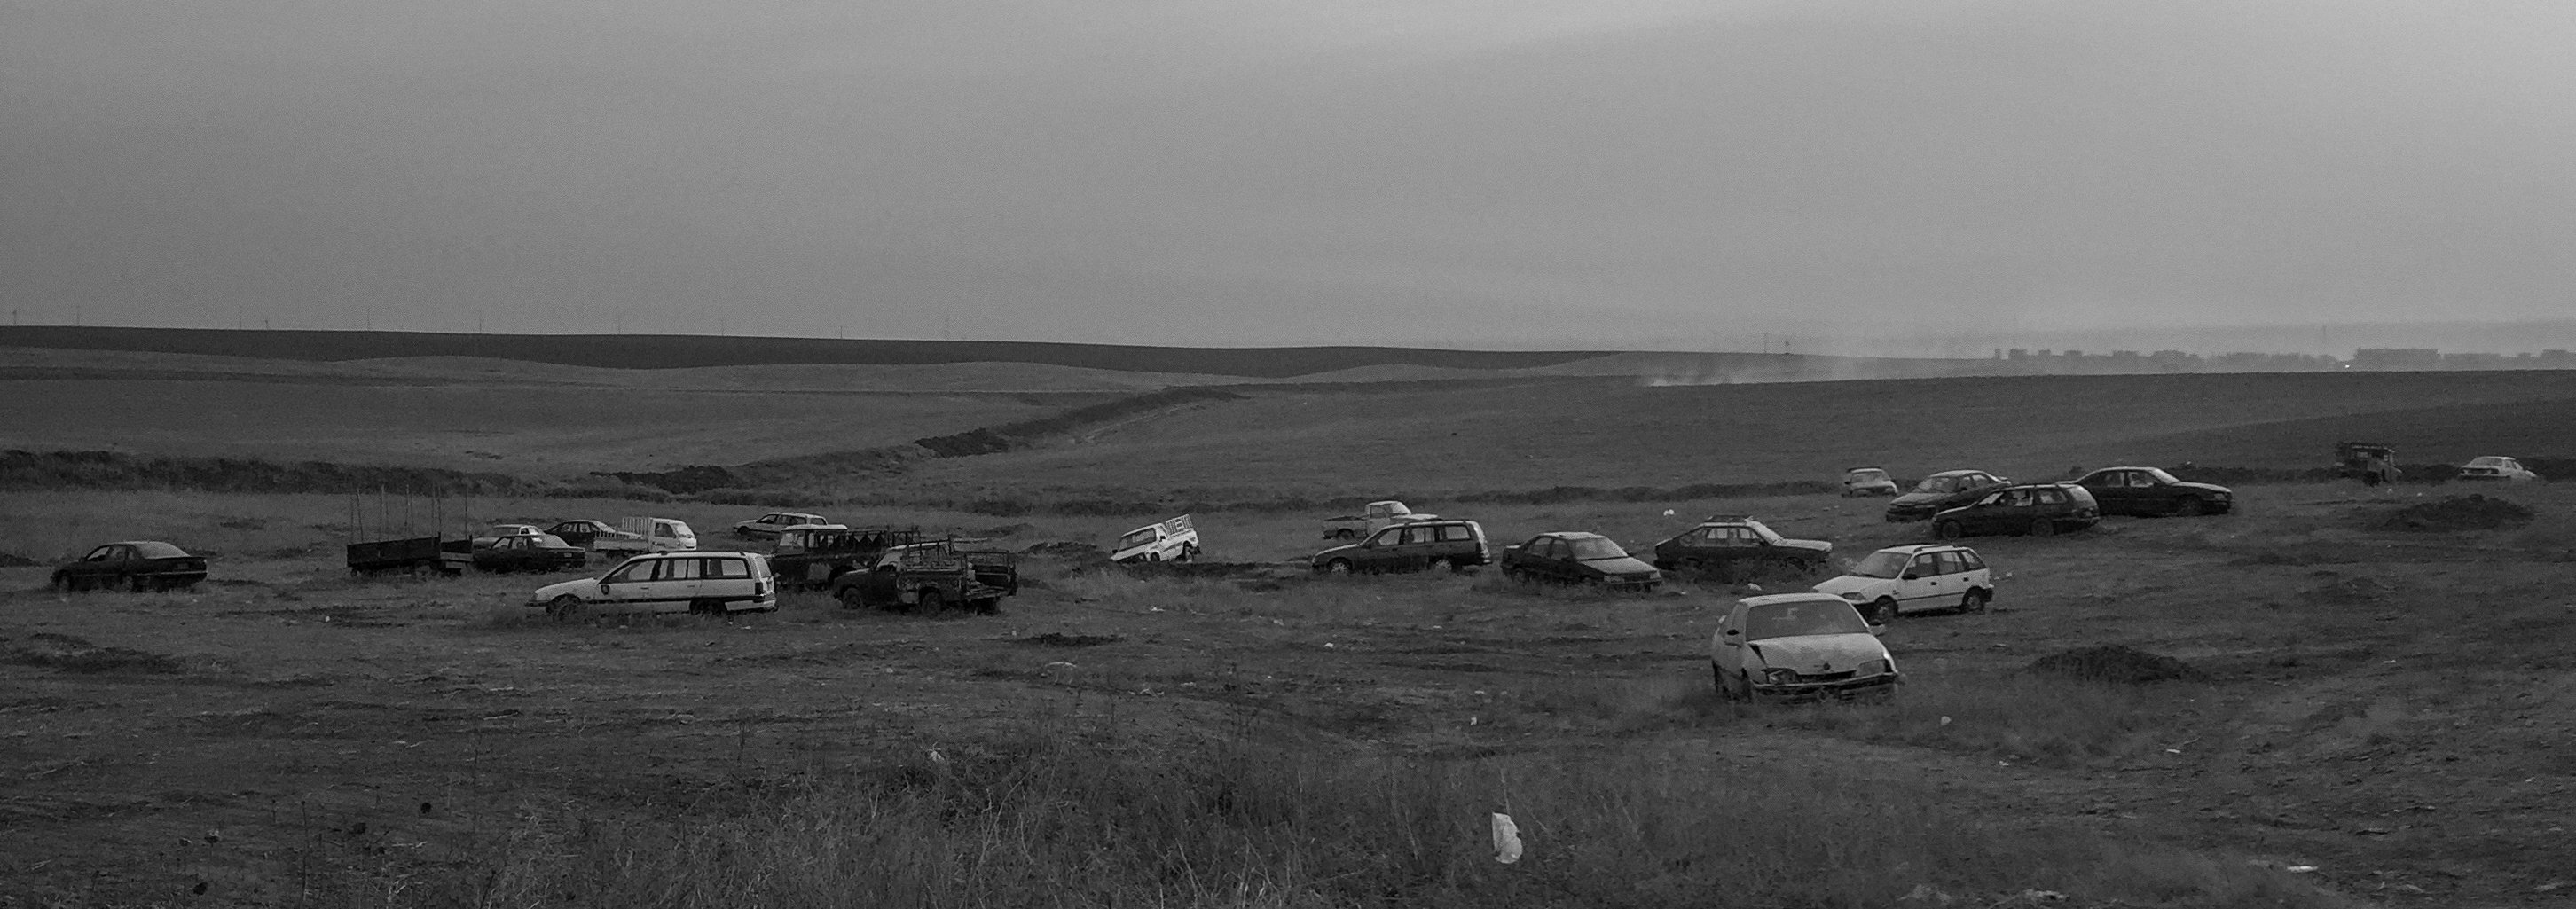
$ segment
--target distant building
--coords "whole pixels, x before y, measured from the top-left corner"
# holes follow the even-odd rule
[[[2353,367],[2364,369],[2420,370],[2440,369],[2444,366],[2442,354],[2436,349],[2394,348],[2358,349],[2352,361]]]

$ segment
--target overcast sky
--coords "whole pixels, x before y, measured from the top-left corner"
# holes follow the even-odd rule
[[[454,330],[702,333],[1104,341],[1170,344],[1421,343],[1478,346],[1740,346],[1757,333],[1880,335],[2082,330],[2142,323],[2296,323],[2560,317],[2576,311],[2576,3],[2546,2],[1741,0],[0,0],[0,293],[24,322]]]

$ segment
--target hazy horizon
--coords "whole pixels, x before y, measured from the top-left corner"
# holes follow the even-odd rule
[[[0,280],[14,322],[188,327],[946,338],[1166,345],[1749,350],[1788,338],[1796,352],[1973,356],[1996,346],[2300,351],[2407,345],[2376,325],[2502,323],[2557,318],[2576,279],[2576,177],[2562,163],[2576,138],[2576,8],[2560,4],[1935,0],[1923,3],[1631,0],[1567,7],[1503,0],[1410,3],[1123,0],[1076,6],[952,0],[333,5],[257,0],[222,5],[16,0],[0,42]],[[2576,333],[2498,332],[2527,349],[2576,346]]]

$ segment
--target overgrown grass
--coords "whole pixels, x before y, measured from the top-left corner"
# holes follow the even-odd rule
[[[2020,675],[1916,672],[1895,697],[1879,702],[1810,705],[1776,712],[1776,722],[1866,740],[1992,753],[2043,764],[2069,764],[2148,753],[2189,740],[2212,694],[2205,686],[2185,683],[2119,685]]]
[[[2150,842],[1994,821],[1913,788],[1818,770],[1767,771],[1759,778],[1682,755],[1629,753],[1464,761],[1400,760],[1309,747],[1285,749],[1230,743],[1170,753],[1123,753],[1048,735],[1011,749],[948,754],[869,774],[806,775],[747,800],[659,818],[596,815],[580,805],[538,808],[424,895],[423,903],[501,906],[1209,906],[1254,907],[1405,906],[1886,906],[1922,885],[1970,898],[2054,889],[2079,899],[2165,906],[2336,905],[2332,899],[2278,873]],[[1492,858],[1488,813],[1512,814],[1528,847],[1525,859],[1505,866]]]

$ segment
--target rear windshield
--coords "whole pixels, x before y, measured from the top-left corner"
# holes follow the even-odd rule
[[[132,543],[138,556],[142,558],[183,558],[189,555],[174,545],[165,542],[145,541]]]

